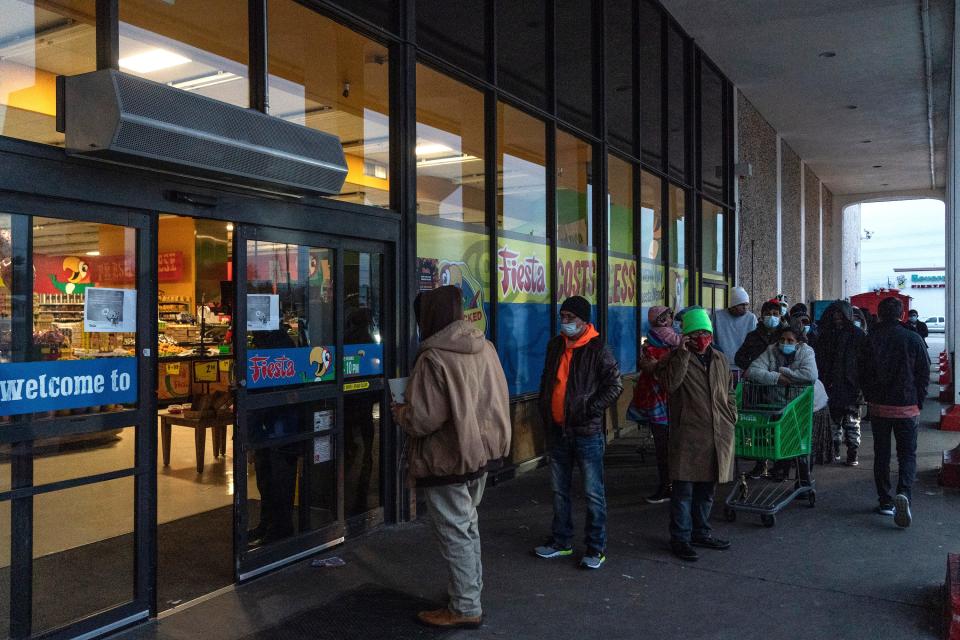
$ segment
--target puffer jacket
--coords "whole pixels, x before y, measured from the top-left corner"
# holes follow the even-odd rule
[[[615,402],[623,390],[618,363],[602,338],[598,336],[582,347],[574,349],[570,364],[564,407],[564,422],[562,426],[564,435],[587,436],[602,432],[603,412]],[[553,338],[548,344],[544,370],[541,379],[539,401],[540,415],[549,436],[554,433],[551,404],[560,361],[566,347],[566,338],[561,335]]]
[[[751,365],[745,375],[745,379],[751,382],[769,385],[778,385],[780,375],[785,374],[791,379],[791,383],[797,385],[814,385],[814,411],[828,407],[828,397],[824,386],[818,377],[818,372],[814,350],[809,345],[800,343],[791,364],[787,364],[787,359],[780,349],[779,344],[773,344],[758,358]]]
[[[501,465],[510,452],[511,430],[507,384],[497,353],[493,346],[473,324],[459,319],[422,342],[405,394],[407,401],[403,429],[408,437],[407,454],[410,479],[419,487],[470,481]]]
[[[868,403],[891,406],[916,406],[922,409],[930,379],[930,362],[928,353],[921,335],[895,322],[883,321],[865,338],[859,358],[860,367],[864,374],[862,378],[864,395]]]

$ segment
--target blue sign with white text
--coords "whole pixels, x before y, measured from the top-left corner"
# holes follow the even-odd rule
[[[252,389],[297,384],[331,381],[335,379],[334,347],[319,346],[309,347],[281,348],[248,350],[247,355],[247,387]]]
[[[137,402],[137,359],[132,357],[80,360],[58,360],[0,364],[0,415],[12,415],[88,407],[106,404],[128,404]]]
[[[344,377],[371,376],[383,374],[383,345],[376,343],[367,343],[365,344],[344,344]]]

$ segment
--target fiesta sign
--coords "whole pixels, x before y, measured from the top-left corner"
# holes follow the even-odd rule
[[[558,275],[558,295],[561,300],[571,296],[582,296],[592,301],[596,293],[596,259],[588,255],[590,257],[574,258],[560,256],[557,261]]]
[[[521,254],[511,250],[507,245],[498,250],[498,270],[500,274],[500,285],[501,293],[505,295],[509,293],[542,294],[547,294],[546,273],[545,264],[535,256],[521,257]]]

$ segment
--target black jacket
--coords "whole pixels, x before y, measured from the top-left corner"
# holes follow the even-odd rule
[[[869,370],[860,368],[859,358],[862,346],[867,337],[864,331],[852,324],[853,311],[849,303],[839,301],[828,307],[819,326],[820,332],[815,348],[816,359],[819,376],[829,397],[830,407],[841,408],[851,407],[859,403],[861,375],[868,376],[873,373]],[[831,315],[838,311],[843,315],[844,321],[841,327],[833,326],[830,322]]]
[[[929,330],[925,322],[919,321],[918,320],[916,324],[912,324],[908,321],[902,323],[902,326],[908,330],[917,333],[922,338],[927,338],[929,334]]]
[[[770,345],[777,341],[777,329],[770,329],[765,326],[758,326],[755,330],[749,333],[746,337],[741,347],[734,356],[734,362],[737,367],[745,371],[749,368],[752,362],[765,352]]]
[[[865,340],[860,354],[861,382],[865,398],[870,403],[894,406],[908,406],[915,405],[922,408],[930,378],[930,360],[922,338],[916,333],[895,322],[881,322]]]
[[[565,423],[563,427],[565,435],[587,436],[602,432],[603,412],[618,399],[623,389],[618,363],[601,337],[596,337],[582,347],[574,349],[571,359],[565,401]],[[541,417],[549,435],[554,430],[551,406],[560,360],[565,348],[566,337],[556,336],[548,344],[544,370],[541,378],[539,402]]]

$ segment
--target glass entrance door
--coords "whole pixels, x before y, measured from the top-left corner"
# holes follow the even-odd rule
[[[359,246],[341,239],[260,227],[240,226],[234,240],[236,294],[234,340],[237,357],[237,426],[235,445],[237,575],[241,580],[343,540],[349,523],[382,519],[384,487],[381,454],[385,445],[380,423],[387,363],[383,308],[384,248],[379,245]]]

